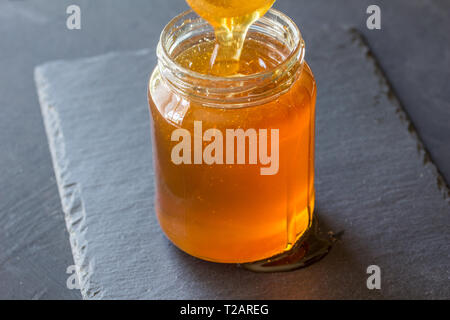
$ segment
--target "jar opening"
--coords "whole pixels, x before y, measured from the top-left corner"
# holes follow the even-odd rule
[[[274,9],[270,9],[265,15],[254,23],[248,31],[247,38],[257,36],[271,39],[283,47],[286,53],[284,59],[278,64],[263,71],[246,75],[238,75],[230,77],[203,74],[184,67],[175,61],[176,57],[186,49],[203,41],[214,41],[214,30],[208,23],[191,10],[183,13],[171,20],[162,31],[157,50],[159,72],[172,88],[192,98],[200,99],[207,103],[220,104],[237,104],[248,103],[258,100],[273,97],[287,90],[295,79],[296,74],[303,66],[305,47],[300,31],[292,20],[284,14]]]

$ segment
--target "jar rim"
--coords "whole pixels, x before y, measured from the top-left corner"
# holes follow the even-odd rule
[[[259,77],[269,76],[273,71],[275,69],[279,68],[288,63],[291,58],[295,56],[297,52],[301,50],[304,51],[304,45],[302,46],[303,39],[300,30],[290,17],[278,10],[272,8],[267,11],[277,17],[278,17],[289,25],[297,39],[295,47],[282,62],[266,70],[248,75],[242,75],[230,77],[225,76],[209,75],[200,73],[184,67],[178,63],[174,61],[168,51],[168,47],[161,45],[165,42],[164,37],[168,35],[172,27],[178,22],[190,14],[197,14],[191,9],[184,12],[174,17],[163,29],[160,36],[158,47],[161,47],[160,54],[158,51],[158,57],[174,62],[175,68],[184,73],[188,73],[193,75],[197,78],[214,81],[214,80],[227,81],[231,81],[253,79]],[[304,53],[299,56],[301,56],[301,64],[304,58]],[[163,57],[159,57],[161,53]],[[200,19],[204,18],[199,17]]]
[[[299,69],[301,70],[304,64],[305,46],[301,33],[296,24],[286,14],[271,8],[267,13],[250,26],[249,31],[259,33],[272,38],[285,46],[289,51],[280,63],[263,71],[247,75],[230,76],[232,77],[203,74],[184,67],[175,61],[176,55],[173,54],[173,50],[181,46],[197,32],[197,37],[212,32],[212,27],[192,10],[186,11],[176,16],[166,25],[161,33],[157,51],[159,72],[169,85],[179,92],[193,98],[202,99],[205,103],[218,104],[234,104],[247,105],[261,99],[272,98],[286,91],[292,84]],[[209,30],[204,30],[205,26]]]

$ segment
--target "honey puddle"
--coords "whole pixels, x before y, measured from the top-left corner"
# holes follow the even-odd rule
[[[239,265],[246,269],[256,272],[280,272],[291,271],[300,268],[306,267],[323,258],[331,250],[332,243],[336,241],[330,233],[328,238],[321,235],[318,224],[318,219],[314,217],[311,226],[294,245],[290,250],[270,258],[255,262],[243,264]]]

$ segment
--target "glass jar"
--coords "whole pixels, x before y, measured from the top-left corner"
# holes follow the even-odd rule
[[[305,49],[304,42],[297,27],[286,15],[272,9],[251,26],[246,37],[264,44],[269,55],[278,57],[279,62],[276,66],[255,74],[224,77],[201,74],[183,67],[175,61],[178,54],[203,41],[214,41],[214,32],[210,25],[190,10],[173,19],[163,30],[157,50],[158,64],[150,78],[148,92],[152,123],[153,157],[156,184],[155,209],[162,230],[178,248],[196,257],[214,262],[241,263],[261,260],[289,250],[311,225],[314,208],[314,133],[316,86],[313,74],[304,59]]]

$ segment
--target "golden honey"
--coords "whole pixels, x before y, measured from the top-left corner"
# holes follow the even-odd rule
[[[158,50],[159,65],[150,78],[148,94],[152,122],[153,156],[156,183],[155,210],[162,229],[170,240],[182,250],[192,255],[209,261],[241,263],[260,260],[288,250],[310,226],[314,205],[314,127],[316,88],[314,77],[309,67],[303,59],[304,47],[299,31],[288,17],[272,9],[259,22],[259,29],[250,27],[231,78],[226,67],[220,75],[212,72],[210,63],[216,43],[210,36],[192,35],[179,44],[174,37],[180,37],[180,25],[184,27],[187,33],[201,28],[191,14],[180,15],[165,29]],[[268,175],[260,174],[267,164],[250,161],[251,139],[245,139],[245,162],[227,163],[227,142],[223,141],[224,151],[215,157],[223,159],[212,164],[195,158],[194,151],[186,156],[191,162],[180,163],[173,160],[174,150],[181,140],[174,141],[174,132],[180,129],[189,134],[192,149],[199,147],[203,155],[214,140],[205,136],[209,129],[222,133],[225,140],[227,130],[242,130],[246,132],[256,132],[256,141],[261,142],[261,132],[278,132],[278,166],[276,172]],[[260,32],[272,24],[280,27],[278,33]],[[273,141],[268,139],[267,151],[273,150]],[[188,1],[197,12],[194,1]],[[198,12],[210,22],[214,20]],[[230,16],[237,15],[230,8]],[[195,24],[188,28],[185,23]],[[175,24],[181,20],[186,20],[181,24]],[[256,147],[260,153],[261,144]],[[201,122],[201,131],[197,126]],[[238,140],[232,142],[235,147]],[[204,1],[210,3],[221,1]]]
[[[239,61],[247,31],[250,25],[267,12],[274,2],[274,0],[250,0],[246,1],[236,0],[186,0],[187,2],[196,13],[210,23],[214,29],[216,40],[214,48],[210,49],[208,73],[221,76],[228,75],[237,74]]]

